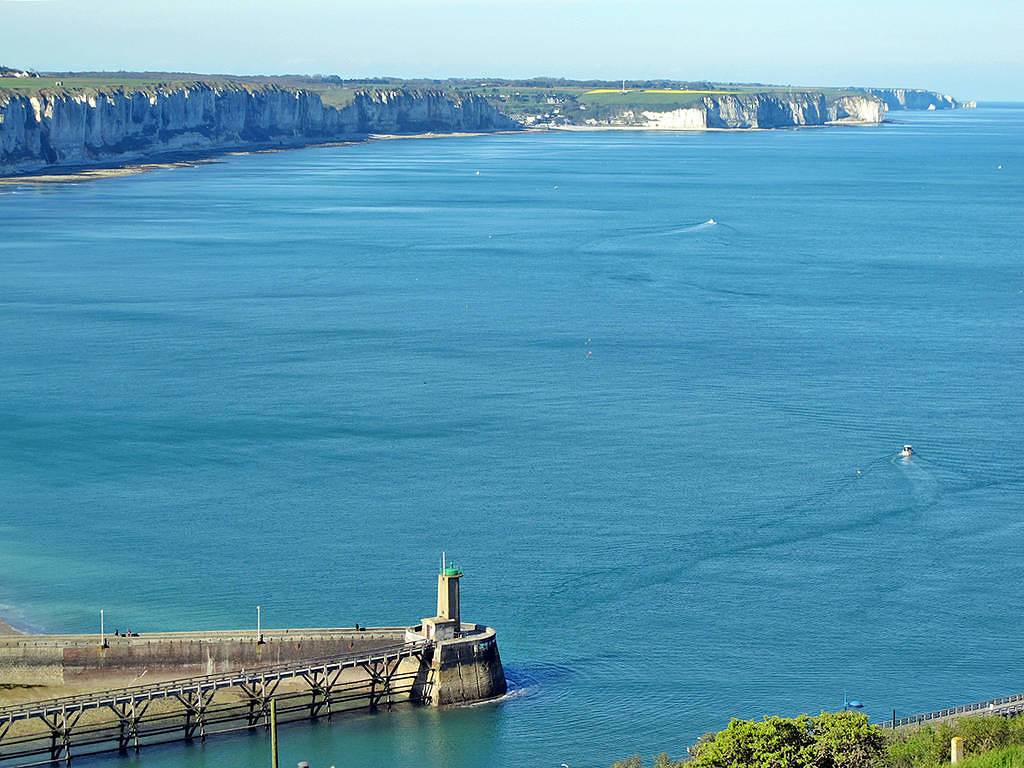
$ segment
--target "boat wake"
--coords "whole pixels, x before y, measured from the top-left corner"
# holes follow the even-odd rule
[[[586,251],[610,246],[621,247],[623,242],[631,242],[642,241],[651,238],[667,238],[708,233],[717,230],[729,230],[734,229],[714,218],[710,218],[704,221],[692,224],[651,227],[620,228],[614,234],[592,241],[583,244],[579,249]]]
[[[721,225],[715,218],[711,218],[706,221],[697,224],[674,228],[662,232],[652,233],[652,236],[671,236],[705,231],[717,227]]]
[[[844,472],[822,479],[812,492],[774,507],[759,505],[747,512],[732,515],[728,523],[743,534],[728,540],[720,547],[700,546],[669,562],[656,562],[634,568],[631,574],[632,584],[623,594],[679,581],[703,567],[748,554],[754,556],[770,551],[837,536],[869,526],[899,514],[917,514],[935,503],[939,489],[926,469],[905,466],[899,456],[888,452],[868,459]],[[618,573],[622,570],[612,567],[595,569],[571,575],[553,589],[553,593],[577,594],[605,581],[612,570]],[[892,477],[891,468],[898,463],[904,472],[917,472],[908,497],[892,498],[878,506],[886,476]],[[621,595],[612,595],[603,603],[609,607],[622,599]]]

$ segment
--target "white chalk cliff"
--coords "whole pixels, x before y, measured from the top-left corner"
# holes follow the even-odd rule
[[[196,84],[145,90],[58,91],[29,96],[0,91],[0,175],[67,166],[83,166],[148,159],[174,152],[211,152],[244,147],[291,146],[363,137],[375,133],[472,132],[516,129],[520,126],[479,96],[458,96],[437,91],[381,90],[358,92],[352,103],[340,108],[325,106],[317,93],[266,86]]]
[[[589,120],[590,125],[624,126],[666,130],[778,128],[806,126],[818,126],[839,123],[873,124],[883,122],[886,110],[885,102],[878,97],[866,94],[849,94],[831,99],[820,93],[806,92],[783,95],[772,93],[759,93],[705,96],[686,107],[660,110],[653,106],[645,110],[625,109],[603,121]]]

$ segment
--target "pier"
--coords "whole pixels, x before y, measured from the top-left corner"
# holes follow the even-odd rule
[[[1007,717],[1024,713],[1024,694],[1017,694],[988,700],[899,718],[895,716],[884,724],[894,729],[909,726],[940,722],[965,716],[991,715]]]
[[[434,651],[432,642],[421,640],[373,651],[304,662],[270,666],[227,675],[209,675],[27,703],[0,709],[0,764],[23,765],[22,760],[71,762],[71,756],[103,751],[138,749],[143,745],[176,739],[205,741],[208,735],[269,726],[269,701],[276,698],[278,715],[281,720],[326,717],[353,708],[391,708],[396,701],[429,702],[429,680],[421,679],[422,659]],[[342,679],[346,669],[364,672],[358,680]],[[415,669],[401,670],[403,660],[416,660]],[[298,689],[281,686],[287,681],[301,683]]]
[[[439,706],[483,700],[504,694],[506,683],[493,628],[461,622],[459,584],[462,571],[444,564],[438,578],[438,613],[412,626],[161,633],[126,636],[82,635],[0,636],[0,682],[31,694],[38,687],[67,695],[25,698],[0,708],[0,768],[60,762],[69,763],[76,757],[110,751],[127,752],[153,743],[202,740],[217,734],[269,728],[271,701],[280,721],[332,719],[350,710],[378,711],[400,706]]]

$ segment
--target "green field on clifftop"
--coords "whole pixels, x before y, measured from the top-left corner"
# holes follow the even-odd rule
[[[151,88],[162,85],[166,86],[181,84],[185,80],[165,80],[111,75],[111,76],[20,78],[6,77],[0,78],[0,88],[31,96],[45,90],[64,91],[117,88],[134,89]]]

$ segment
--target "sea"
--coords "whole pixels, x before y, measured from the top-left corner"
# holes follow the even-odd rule
[[[419,707],[282,728],[282,764],[403,768],[602,767],[631,754],[680,756],[702,734],[740,718],[833,711],[854,698],[874,720],[1024,691],[1024,105],[984,104],[974,112],[893,113],[883,126],[740,132],[556,132],[392,141],[220,158],[216,163],[92,182],[0,187],[0,616],[29,631],[97,632],[101,608],[109,631],[255,627],[257,604],[266,627],[412,624],[433,611],[440,553],[463,567],[463,618],[496,627],[511,692],[499,701],[442,711]],[[269,760],[263,731],[82,761],[91,766],[246,768]]]

